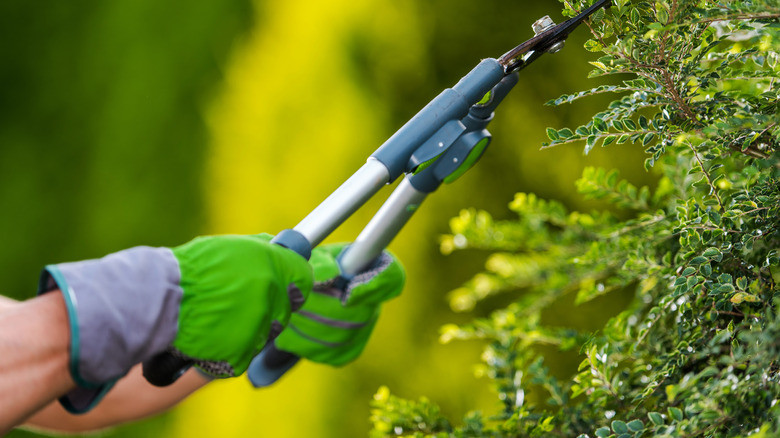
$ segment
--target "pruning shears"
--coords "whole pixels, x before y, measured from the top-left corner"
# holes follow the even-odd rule
[[[569,34],[598,9],[611,7],[611,0],[599,0],[576,16],[556,25],[547,15],[533,24],[535,35],[497,59],[489,58],[482,61],[451,88],[447,88],[431,101],[376,150],[358,170],[293,228],[280,232],[272,241],[309,259],[312,250],[383,187],[404,175],[402,181],[354,241],[338,258],[342,279],[350,279],[368,267],[382,252],[407,222],[425,199],[443,184],[453,182],[468,170],[480,159],[492,138],[486,127],[493,118],[495,110],[518,81],[518,72],[546,53],[554,53],[561,49]],[[248,372],[249,379],[257,387],[271,385],[297,362],[298,356],[277,349],[271,340],[251,363]],[[174,356],[167,356],[148,369],[147,379],[160,386],[173,383],[187,366]]]
[[[404,175],[402,181],[354,241],[338,258],[343,278],[350,278],[364,270],[387,247],[428,195],[445,183],[453,182],[473,166],[483,154],[492,138],[486,129],[497,107],[518,81],[518,72],[546,53],[554,53],[561,49],[569,34],[594,12],[611,6],[611,0],[599,0],[576,16],[557,25],[547,15],[533,24],[535,35],[497,59],[489,58],[482,61],[456,84],[440,93],[374,152],[365,164],[292,229],[281,231],[272,241],[309,258],[313,249],[385,185]],[[298,361],[297,356],[277,349],[270,341],[249,367],[248,376],[256,388],[272,384]]]

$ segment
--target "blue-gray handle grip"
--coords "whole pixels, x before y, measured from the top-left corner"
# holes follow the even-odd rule
[[[482,61],[456,84],[451,88],[446,89],[430,102],[387,140],[387,141],[371,155],[386,166],[389,172],[391,182],[408,170],[407,165],[412,154],[429,138],[445,124],[451,120],[459,120],[464,117],[472,106],[482,98],[505,76],[504,67],[495,59],[489,58]]]
[[[312,246],[308,239],[300,233],[292,229],[288,229],[280,232],[271,240],[271,242],[289,249],[299,254],[307,260],[309,260],[311,256]]]
[[[274,343],[273,338],[267,343],[263,349],[250,363],[247,373],[250,382],[256,387],[263,387],[268,386],[277,380],[298,362],[300,358],[297,355],[277,349]],[[300,233],[291,229],[281,231],[270,241],[279,245],[294,251],[306,259],[310,259],[312,248],[310,242]]]
[[[286,352],[278,349],[273,341],[269,341],[260,353],[251,361],[247,371],[247,375],[250,381],[256,388],[269,386],[275,382],[299,361],[300,357],[292,353]]]

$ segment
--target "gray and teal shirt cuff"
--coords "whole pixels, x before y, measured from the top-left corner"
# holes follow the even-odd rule
[[[62,292],[67,308],[70,333],[70,355],[69,370],[78,387],[61,398],[60,402],[70,412],[83,414],[95,406],[117,381],[135,365],[166,349],[173,341],[177,332],[179,307],[183,294],[180,284],[180,272],[178,262],[169,248],[135,247],[92,260],[45,266],[40,278],[38,295],[57,289]]]

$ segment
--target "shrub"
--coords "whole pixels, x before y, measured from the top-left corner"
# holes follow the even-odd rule
[[[614,83],[554,99],[550,105],[562,105],[595,94],[614,93],[615,99],[583,127],[546,130],[551,141],[543,149],[582,140],[586,154],[596,145],[632,144],[647,151],[646,170],[659,174],[656,187],[636,187],[612,170],[586,168],[576,188],[584,197],[604,200],[604,209],[590,213],[570,212],[560,203],[520,192],[509,205],[517,219],[497,222],[485,211],[466,210],[451,221],[452,234],[442,238],[443,253],[470,248],[491,251],[484,271],[450,294],[452,309],[464,312],[497,293],[514,298],[510,304],[468,324],[443,326],[440,341],[482,339],[487,345],[477,374],[489,377],[500,402],[494,414],[471,413],[456,424],[443,416],[434,402],[401,400],[382,387],[373,401],[372,436],[461,437],[558,436],[574,437],[705,436],[774,436],[780,434],[780,253],[780,196],[778,52],[780,48],[780,3],[776,0],[666,0],[654,2],[615,0],[611,8],[594,15],[588,24],[593,35],[584,48],[601,54],[591,75],[615,77]],[[582,304],[616,291],[630,291],[631,303],[595,333],[547,323],[541,314],[568,296]],[[549,371],[540,344],[580,353],[579,370],[571,376],[559,377]],[[572,16],[591,1],[564,1],[565,14]],[[530,390],[545,392],[546,402],[531,404],[524,395]]]

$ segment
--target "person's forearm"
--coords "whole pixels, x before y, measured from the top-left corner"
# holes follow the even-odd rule
[[[0,313],[1,313],[5,310],[12,307],[18,303],[16,300],[0,295]]]
[[[207,384],[210,379],[191,369],[172,385],[161,388],[152,386],[142,377],[141,366],[139,365],[131,370],[129,374],[119,381],[96,408],[85,414],[75,415],[68,412],[58,403],[52,403],[29,418],[24,426],[31,429],[59,433],[76,433],[91,432],[115,426],[161,413],[175,405],[192,393]]]
[[[125,378],[121,379],[96,408],[86,414],[75,415],[68,412],[55,400],[26,418],[25,426],[34,429],[58,433],[77,433],[94,431],[140,419],[163,412],[181,401],[193,392],[207,384],[211,380],[192,369],[172,385],[164,388],[153,387],[146,382],[138,365],[132,369]],[[0,326],[5,323],[9,311],[19,306],[24,306],[27,302],[20,302],[0,295]],[[5,372],[1,372],[0,381],[5,381]],[[0,436],[4,429],[0,428]],[[0,403],[4,402],[0,396]]]
[[[69,325],[65,304],[60,292],[53,292],[27,301],[6,306],[0,312],[0,436],[35,412],[75,387],[68,370]]]

